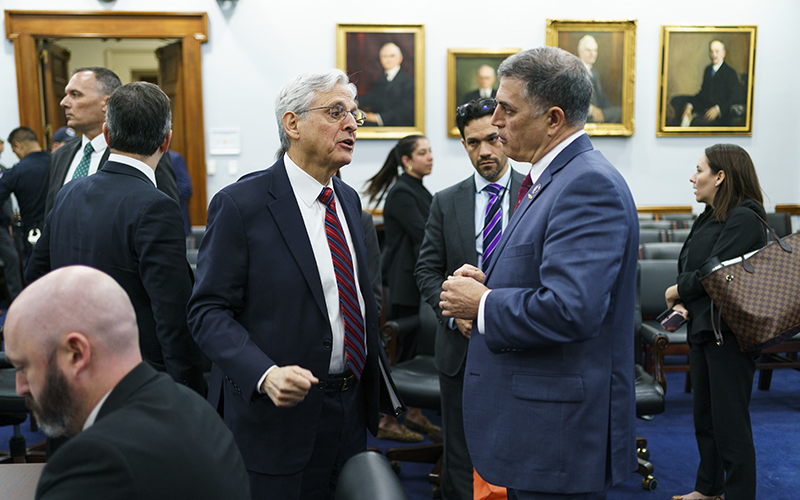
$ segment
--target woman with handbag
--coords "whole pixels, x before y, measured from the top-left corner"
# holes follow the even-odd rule
[[[698,161],[697,170],[691,178],[697,202],[706,203],[706,209],[696,220],[679,256],[677,283],[665,291],[666,304],[688,318],[689,365],[693,391],[693,411],[696,436],[700,457],[695,489],[692,493],[674,496],[672,500],[717,500],[751,500],[755,499],[756,485],[756,464],[749,409],[757,352],[741,352],[735,337],[724,322],[718,325],[722,333],[722,343],[715,340],[712,324],[711,300],[701,284],[701,266],[714,256],[721,261],[739,257],[766,245],[766,234],[760,218],[766,219],[759,182],[750,155],[738,145],[719,144],[707,148]]]

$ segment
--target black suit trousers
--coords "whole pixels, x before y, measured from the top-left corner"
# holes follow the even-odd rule
[[[725,494],[725,500],[754,500],[756,489],[756,467],[755,454],[749,409],[755,366],[755,354],[741,352],[734,336],[729,332],[724,332],[722,345],[717,346],[715,342],[695,343],[690,346],[690,373],[694,395],[693,406],[695,430],[700,456],[700,460],[695,489],[701,493],[712,496]]]

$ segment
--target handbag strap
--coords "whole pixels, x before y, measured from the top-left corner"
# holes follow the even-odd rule
[[[787,252],[791,253],[792,251],[791,245],[789,243],[782,240],[774,229],[754,210],[753,211],[754,213],[759,220],[766,228],[772,236],[773,240],[777,242],[782,249]]]
[[[711,322],[712,330],[714,334],[716,343],[719,346],[723,345],[722,326],[722,322],[721,313],[724,306],[725,299],[727,295],[729,281],[726,279],[725,293],[722,298],[720,306],[717,309],[717,321],[715,325],[714,310],[714,302],[712,299],[710,308]]]

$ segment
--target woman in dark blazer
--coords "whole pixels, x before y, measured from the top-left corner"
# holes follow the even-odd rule
[[[383,210],[385,239],[382,263],[382,272],[388,288],[387,306],[387,319],[395,319],[419,314],[420,294],[414,275],[414,270],[423,238],[433,196],[423,185],[422,179],[432,172],[433,156],[429,142],[423,135],[412,135],[401,139],[390,152],[381,170],[369,180],[366,191],[370,203],[378,204],[385,198]],[[409,428],[428,433],[438,428],[432,425],[419,409],[409,407],[404,426],[399,424],[393,417],[382,417],[377,438],[393,439],[408,442],[422,441],[423,436],[409,430]],[[398,338],[396,362],[400,362],[413,358],[416,350],[416,331],[413,336],[408,335]]]
[[[734,500],[754,500],[756,488],[756,464],[749,409],[757,352],[742,353],[734,336],[724,321],[718,326],[722,333],[721,342],[715,339],[711,321],[711,300],[700,283],[702,264],[715,257],[723,261],[741,256],[766,245],[766,232],[760,219],[766,219],[759,182],[751,158],[745,150],[735,145],[719,144],[708,148],[698,161],[697,171],[691,178],[697,202],[706,203],[706,209],[696,220],[679,256],[677,284],[667,289],[665,295],[667,304],[688,318],[688,331],[690,370],[693,392],[693,414],[700,459],[694,493],[673,496],[673,500],[719,499]]]

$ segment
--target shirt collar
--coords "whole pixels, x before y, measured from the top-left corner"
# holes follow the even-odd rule
[[[103,396],[97,404],[89,415],[82,428],[85,431],[95,423],[98,414],[102,406],[110,394],[111,390]]]
[[[128,165],[144,173],[154,186],[157,185],[155,176],[155,172],[150,166],[138,160],[128,156],[112,153],[109,157],[109,161],[112,161]]]
[[[100,153],[104,152],[108,145],[103,134],[100,134],[90,141],[85,134],[82,137],[81,154],[85,148],[87,143],[91,141],[94,152]]]
[[[585,133],[582,129],[575,132],[559,143],[550,151],[532,165],[530,172],[531,180],[535,184],[541,174],[562,151],[579,137]]]
[[[284,159],[286,170],[291,186],[295,194],[306,206],[311,207],[318,199],[323,187],[333,187],[330,179],[327,186],[324,186],[317,180],[299,167],[286,153]]]
[[[387,80],[391,82],[396,76],[399,71],[400,71],[401,67],[399,65],[391,69],[385,71],[385,74],[387,78]]]
[[[484,178],[476,172],[474,172],[475,186],[476,192],[481,192],[487,185],[492,184],[497,184],[503,187],[508,186],[509,179],[511,175],[512,166],[511,168],[510,162],[505,173],[496,181],[492,183]]]
[[[719,63],[719,64],[712,66],[713,70],[713,73],[716,74],[716,73],[724,63],[724,60]]]

